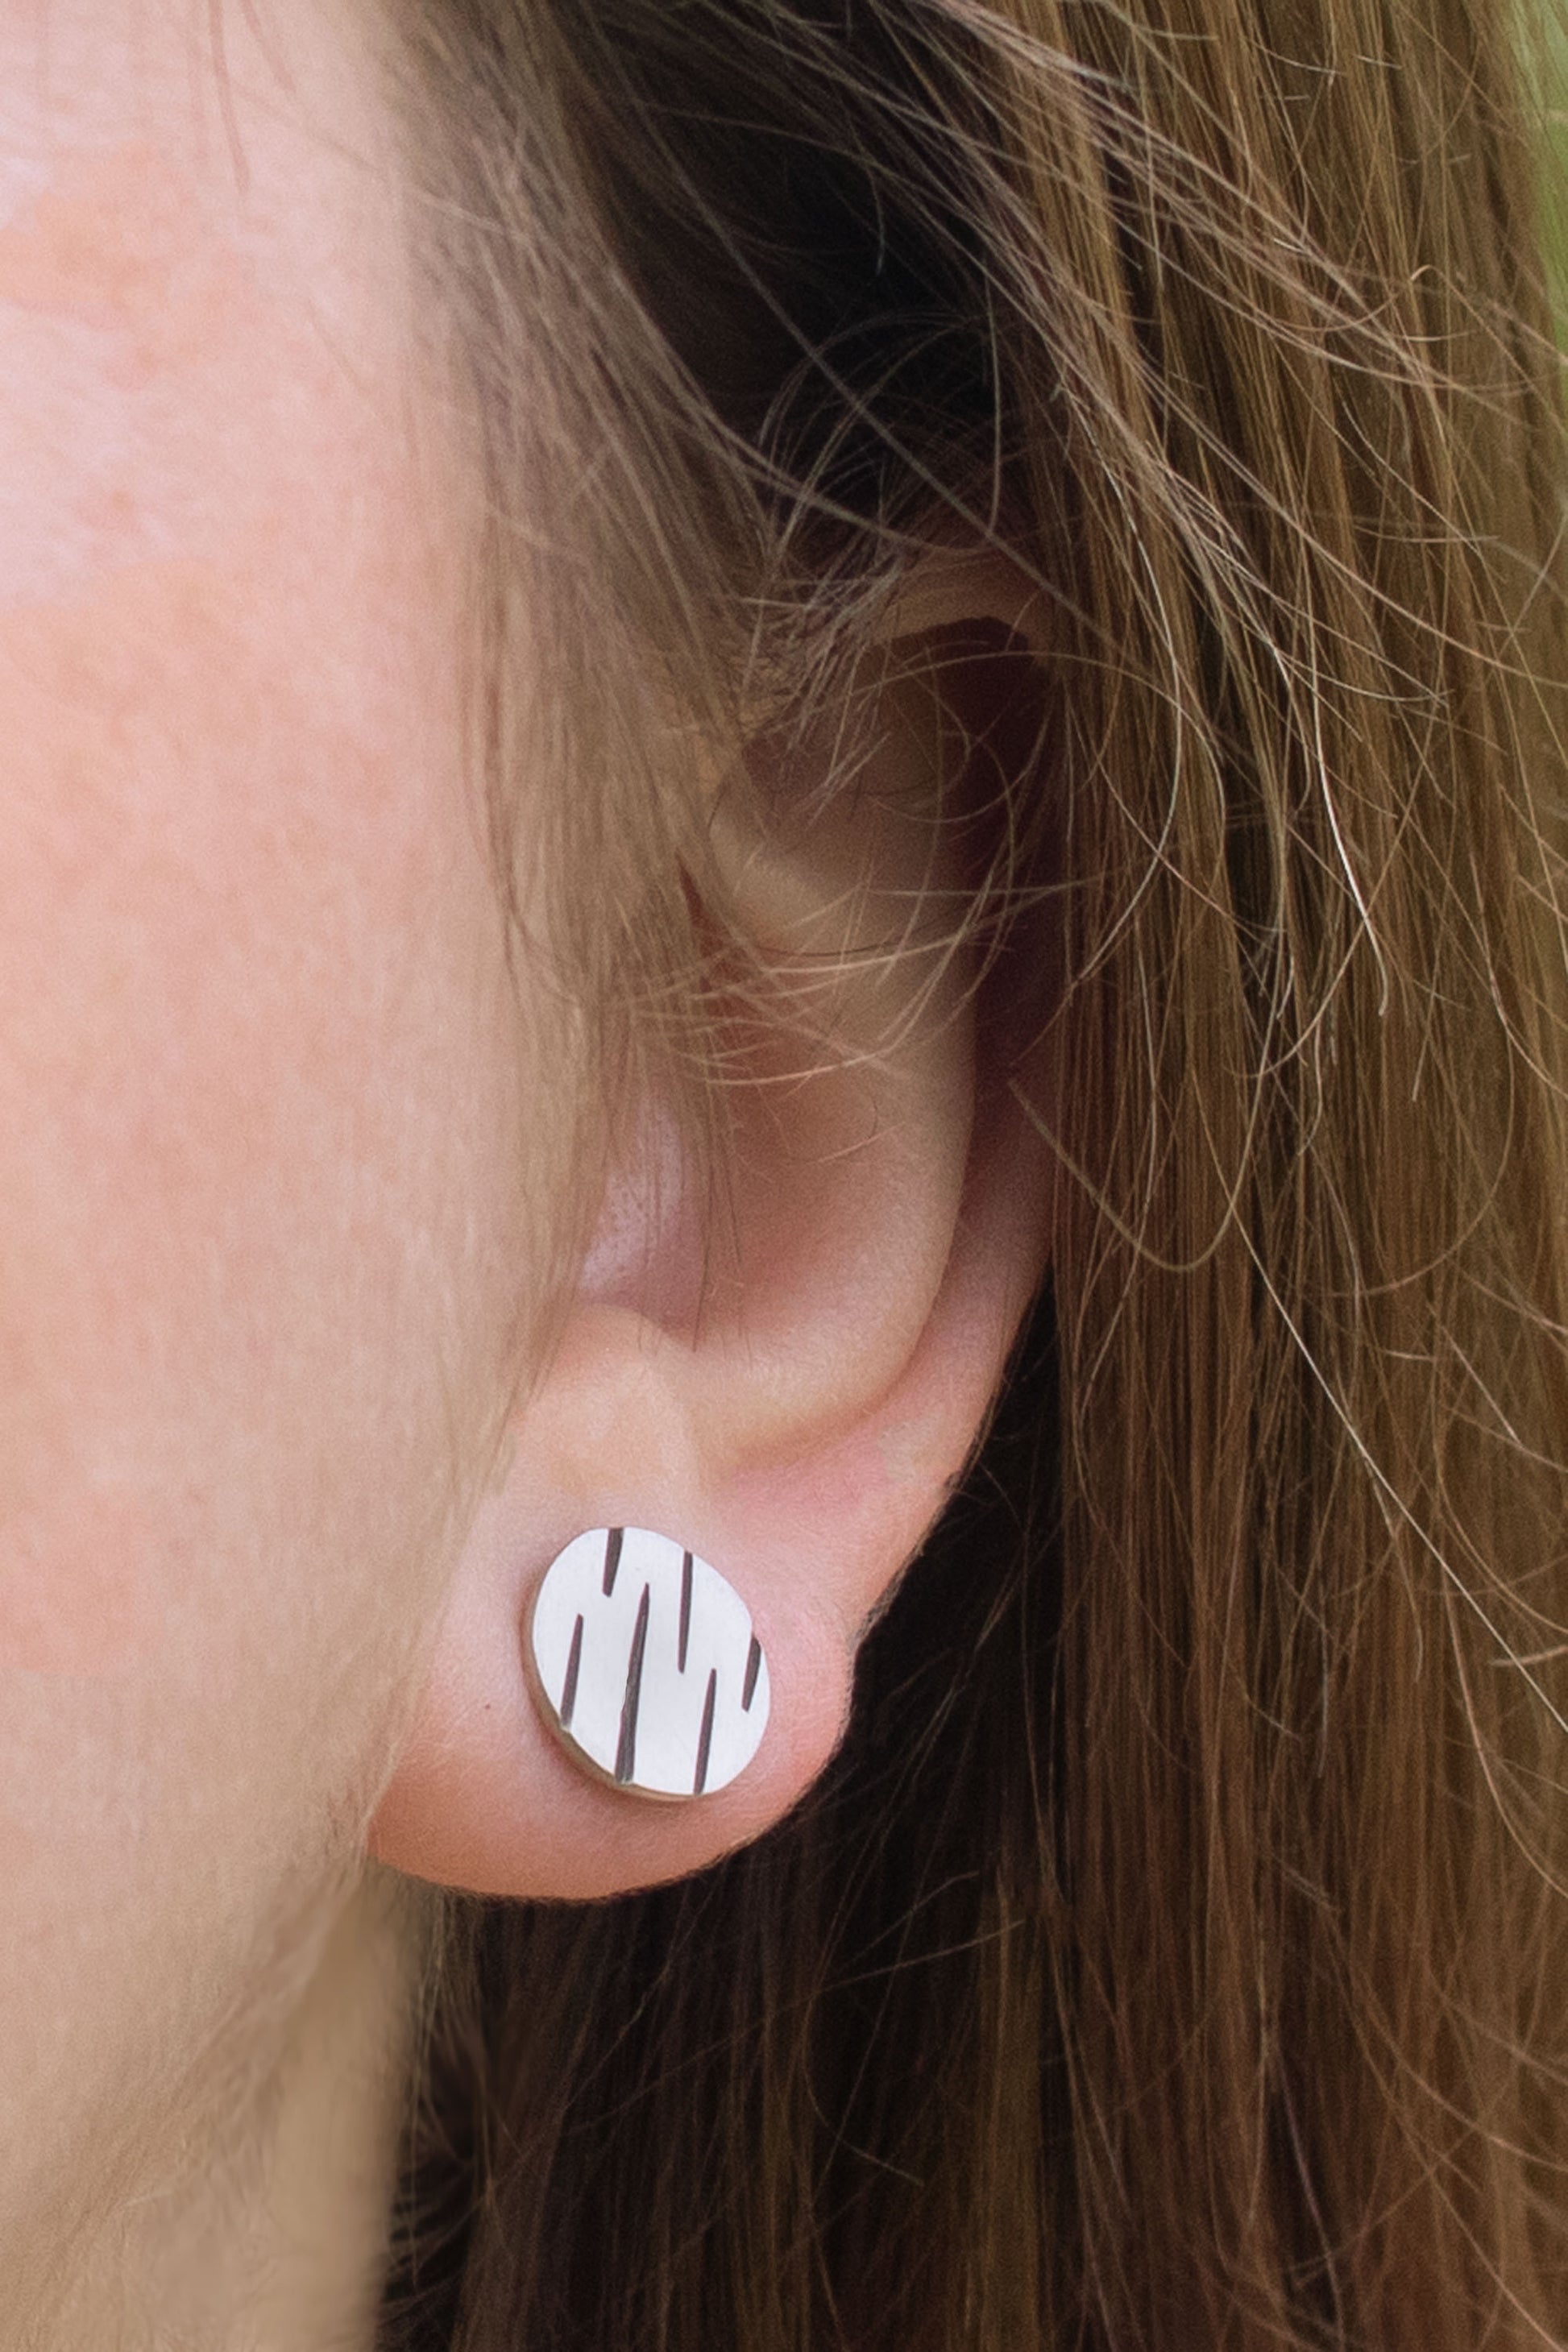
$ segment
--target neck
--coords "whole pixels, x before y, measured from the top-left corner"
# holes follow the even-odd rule
[[[26,2346],[61,2352],[91,2343],[138,2352],[186,2344],[206,2352],[371,2352],[386,2254],[395,2157],[405,2086],[420,1941],[412,1904],[390,1879],[372,1875],[324,1920],[315,1958],[279,2024],[259,2080],[227,2115],[219,2115],[158,2183],[121,2200],[112,2222],[72,2264],[72,2283],[46,2326],[25,2331]]]

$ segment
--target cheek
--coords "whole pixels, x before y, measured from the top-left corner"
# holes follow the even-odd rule
[[[160,1527],[145,1501],[67,1488],[27,1510],[11,1497],[4,1531],[5,1574],[0,1585],[0,1674],[98,1682],[142,1660],[151,1627],[147,1563],[161,1557]]]
[[[139,144],[55,155],[0,226],[0,2218],[45,2125],[60,2133],[175,2002],[233,2009],[233,1978],[303,1855],[346,1848],[440,1584],[447,1547],[533,1307],[522,1109],[545,1046],[521,1023],[463,732],[461,578],[451,488],[461,469],[409,420],[441,413],[407,354],[399,256],[359,182],[315,187],[261,135],[244,222],[220,221],[205,187]]]
[[[376,453],[370,418],[315,366],[287,367],[277,321],[259,301],[219,319],[200,364],[163,367],[148,415],[139,392],[100,387],[124,448],[126,542],[70,591],[0,606],[0,699],[8,847],[0,886],[0,1333],[8,1364],[29,1369],[5,1422],[12,1502],[36,1511],[87,1451],[101,1478],[134,1425],[136,1478],[200,1430],[208,1474],[271,1434],[316,1464],[334,1443],[352,1459],[366,1414],[395,1424],[408,1404],[374,1392],[395,1324],[418,1313],[419,1254],[435,1259],[486,1191],[472,1158],[495,1129],[499,1001],[496,927],[457,761],[455,611],[414,481]],[[87,417],[78,468],[62,454],[48,487],[61,513],[108,503],[93,475],[114,432]],[[163,473],[157,516],[184,515],[177,549],[147,554],[137,473]],[[91,1647],[140,1636],[124,1564]],[[435,1369],[447,1332],[405,1331]],[[19,1544],[9,1556],[16,1581],[48,1553]],[[262,415],[247,375],[269,388]]]

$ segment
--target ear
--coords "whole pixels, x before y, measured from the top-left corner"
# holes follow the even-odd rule
[[[921,634],[883,651],[874,681],[789,755],[791,792],[780,792],[778,743],[752,747],[751,784],[714,821],[730,898],[773,984],[738,988],[724,1025],[725,1129],[713,1183],[699,1183],[674,1123],[653,1113],[616,1178],[554,1357],[515,1418],[507,1457],[465,1543],[414,1727],[373,1826],[373,1852],[407,1873],[489,1894],[582,1899],[689,1873],[760,1832],[794,1805],[830,1756],[845,1725],[858,1641],[950,1494],[980,1434],[1049,1247],[1048,1171],[961,931],[973,846],[957,813],[987,796],[984,713],[1016,692],[1024,656],[958,627],[951,587],[920,608]],[[715,1566],[743,1598],[769,1663],[771,1717],[757,1756],[727,1789],[680,1803],[652,1804],[578,1769],[547,1724],[524,1659],[532,1602],[550,1563],[584,1530],[617,1527],[656,1529]],[[854,777],[832,796],[799,792],[801,761]],[[810,812],[762,828],[747,814],[760,803]]]

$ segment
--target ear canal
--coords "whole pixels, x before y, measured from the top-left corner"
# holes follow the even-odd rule
[[[754,1758],[768,1725],[771,1694],[766,1661],[744,1601],[718,1571],[669,1538],[645,1529],[613,1528],[584,1532],[563,1549],[547,1570],[533,1604],[527,1644],[535,1694],[544,1718],[575,1763],[628,1794],[668,1801],[698,1799],[729,1786]]]

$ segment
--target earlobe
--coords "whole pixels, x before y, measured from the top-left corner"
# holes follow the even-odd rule
[[[763,1831],[797,1801],[842,1735],[859,1634],[943,1504],[983,1426],[1048,1246],[1044,1148],[977,1045],[969,971],[953,941],[933,817],[934,756],[919,706],[881,725],[852,807],[803,838],[738,855],[735,889],[768,956],[831,977],[834,1055],[802,1032],[787,990],[735,1091],[721,1220],[693,1240],[694,1203],[661,1139],[656,1177],[622,1181],[552,1363],[517,1419],[510,1468],[480,1509],[464,1547],[416,1721],[374,1824],[373,1849],[385,1862],[443,1883],[502,1895],[590,1898],[691,1872]],[[712,1573],[706,1673],[690,1668],[699,1578],[687,1559]],[[710,1765],[721,1697],[732,1776],[721,1787]],[[655,1805],[634,1795],[640,1752],[662,1797]],[[766,1727],[744,1756],[765,1665]]]
[[[807,1444],[710,1469],[680,1406],[681,1369],[664,1355],[686,1345],[651,1335],[624,1310],[596,1307],[567,1335],[558,1364],[520,1421],[510,1473],[481,1507],[465,1544],[414,1725],[373,1827],[377,1857],[414,1874],[488,1894],[587,1899],[688,1874],[761,1832],[791,1808],[823,1769],[843,1731],[859,1634],[940,1510],[972,1452],[1044,1260],[1043,1153],[1030,1129],[1015,1117],[987,1180],[968,1196],[947,1276],[908,1363],[881,1393],[830,1428],[818,1421]],[[605,1528],[639,1526],[710,1562],[743,1601],[771,1678],[770,1712],[756,1753],[728,1786],[687,1802],[648,1806],[570,1759],[528,1653],[537,1602],[552,1562],[585,1537],[602,1560]]]
[[[850,1642],[805,1549],[810,1538],[768,1552],[755,1545],[756,1523],[702,1487],[669,1417],[660,1373],[646,1365],[632,1318],[598,1308],[521,1420],[510,1475],[481,1505],[462,1551],[414,1723],[372,1829],[372,1850],[382,1861],[441,1884],[502,1895],[585,1900],[688,1873],[761,1832],[792,1805],[833,1752],[847,1706]],[[616,1528],[648,1530],[675,1574],[644,1634],[679,1643],[680,1558],[709,1561],[742,1602],[769,1671],[769,1713],[756,1752],[729,1785],[656,1804],[616,1783],[617,1764],[635,1775],[638,1752],[619,1752],[641,1594],[650,1582],[645,1548],[634,1547],[609,1597],[603,1594],[606,1535]],[[617,1751],[604,1769],[601,1722],[588,1762],[559,1734],[567,1659],[533,1655],[533,1632],[552,1563],[574,1554],[595,1554],[610,1674],[618,1677],[611,1732]],[[663,1728],[678,1743],[689,1727],[679,1720]],[[572,1618],[591,1612],[567,1591]],[[693,1640],[687,1667],[701,1663]]]

